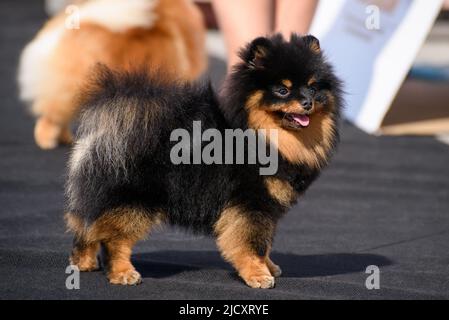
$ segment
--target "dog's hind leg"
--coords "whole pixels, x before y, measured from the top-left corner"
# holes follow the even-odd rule
[[[99,250],[99,242],[88,243],[81,239],[75,236],[74,241],[72,252],[70,258],[70,265],[76,265],[80,271],[87,271],[85,272],[91,271],[98,270],[99,267],[97,258],[97,254]]]
[[[76,115],[76,109],[71,100],[66,97],[60,98],[57,97],[52,99],[45,98],[41,98],[35,101],[33,105],[33,111],[38,118],[37,118],[34,130],[34,136],[36,144],[42,149],[51,149],[55,148],[60,144],[68,144],[72,143],[73,139],[70,129],[70,123]]]
[[[164,216],[159,212],[148,212],[142,209],[129,207],[127,208],[117,208],[104,213],[100,218],[95,221],[89,229],[89,238],[93,239],[97,239],[102,243],[105,250],[105,266],[110,283],[114,284],[131,285],[135,285],[141,283],[141,276],[135,269],[131,262],[132,248],[136,242],[146,237],[151,229],[162,222]]]
[[[69,230],[75,234],[73,242],[73,248],[69,260],[71,265],[77,266],[80,271],[92,271],[97,270],[99,266],[98,264],[97,255],[99,248],[99,241],[94,239],[89,239],[89,235],[86,229],[82,220],[78,216],[68,213],[65,216],[66,222]]]
[[[110,283],[114,284],[129,285],[135,285],[141,283],[141,275],[135,269],[131,262],[131,258],[132,248],[135,242],[128,238],[124,238],[120,239],[114,239],[104,242],[104,246],[107,260],[107,272]]]
[[[215,225],[215,233],[217,237],[217,245],[221,252],[222,256],[234,266],[247,285],[254,288],[272,288],[275,283],[273,275],[270,268],[273,266],[268,264],[268,255],[272,240],[274,229],[274,224],[270,221],[254,221],[248,213],[237,207],[231,207],[223,211],[219,219]]]
[[[97,254],[100,244],[104,246],[106,258],[105,264],[107,275],[112,284],[134,285],[141,282],[141,276],[135,269],[131,262],[131,258],[132,248],[137,241],[143,239],[148,233],[151,228],[162,222],[163,216],[161,213],[149,213],[141,209],[133,208],[118,208],[104,213],[87,227],[82,219],[70,213],[66,214],[66,219],[69,230],[75,232],[75,238],[74,245],[70,259],[71,263],[78,266],[81,271],[90,271],[98,268],[97,259]]]
[[[34,135],[36,144],[42,149],[53,149],[57,147],[60,141],[60,137],[67,134],[63,130],[63,126],[53,121],[49,117],[42,116],[37,119],[34,131]],[[64,142],[68,141],[64,136]]]

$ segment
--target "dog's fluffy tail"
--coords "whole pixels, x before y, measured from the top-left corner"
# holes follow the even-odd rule
[[[100,196],[85,194],[85,190],[102,190],[105,186],[118,184],[135,175],[136,165],[156,152],[160,145],[168,143],[169,128],[166,128],[167,118],[172,116],[167,97],[185,84],[173,82],[165,85],[160,76],[145,73],[145,68],[140,68],[136,71],[114,71],[103,65],[97,65],[90,76],[89,82],[81,91],[80,97],[77,99],[81,113],[75,144],[71,154],[68,166],[68,178],[66,188],[68,204],[67,210],[71,212],[85,212],[96,211],[92,208],[86,209],[91,203],[102,203],[92,198]]]

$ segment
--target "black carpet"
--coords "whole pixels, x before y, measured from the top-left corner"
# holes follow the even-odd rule
[[[40,151],[32,140],[33,121],[17,98],[15,75],[19,52],[46,18],[40,1],[4,1],[0,3],[0,206],[0,299],[297,299],[418,299],[449,298],[449,147],[430,138],[410,137],[371,137],[344,123],[342,141],[338,154],[331,165],[280,225],[275,241],[273,259],[282,266],[284,273],[273,290],[257,290],[246,287],[229,266],[222,261],[211,239],[194,237],[177,230],[170,229],[159,232],[137,246],[132,260],[145,279],[142,285],[135,287],[110,286],[101,271],[81,275],[80,290],[67,290],[65,286],[67,261],[72,237],[64,232],[63,213],[63,186],[68,147],[50,151]],[[369,264],[380,267],[380,290],[369,290],[365,288],[366,268]],[[215,61],[212,65],[213,78],[218,80],[224,64]]]

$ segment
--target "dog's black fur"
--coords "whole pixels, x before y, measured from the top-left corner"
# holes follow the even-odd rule
[[[119,208],[134,208],[149,216],[162,212],[164,221],[170,224],[184,227],[194,232],[216,235],[215,226],[223,211],[231,205],[238,206],[247,223],[257,227],[260,232],[253,232],[247,246],[258,256],[266,256],[271,246],[273,233],[265,230],[264,225],[274,225],[295,201],[281,202],[268,190],[265,181],[266,177],[259,174],[260,165],[190,164],[173,165],[170,159],[170,150],[176,142],[169,141],[171,132],[180,127],[192,132],[192,121],[201,121],[203,131],[209,128],[216,128],[224,134],[224,130],[230,128],[251,129],[248,118],[251,109],[244,106],[255,92],[263,92],[258,103],[268,108],[267,113],[276,119],[278,110],[270,111],[270,106],[299,100],[312,77],[314,82],[313,99],[321,106],[320,112],[333,124],[327,143],[331,146],[321,158],[317,156],[316,165],[305,163],[294,163],[279,153],[279,169],[274,178],[289,183],[298,194],[302,194],[316,177],[329,159],[338,139],[337,126],[342,103],[340,82],[321,53],[317,40],[311,36],[302,37],[294,35],[287,42],[279,35],[268,38],[258,38],[241,51],[242,63],[238,64],[226,81],[223,91],[217,96],[209,84],[193,84],[169,83],[142,73],[115,72],[104,68],[98,72],[97,90],[86,92],[83,101],[84,107],[75,150],[72,155],[67,184],[68,205],[67,209],[70,216],[82,222],[82,227],[74,228],[78,244],[85,242],[82,234],[104,215]],[[280,98],[271,90],[285,78],[293,82],[289,98]],[[306,135],[308,128],[285,128],[280,125],[279,130],[290,131],[301,139],[301,135]],[[100,242],[108,241],[102,238]]]

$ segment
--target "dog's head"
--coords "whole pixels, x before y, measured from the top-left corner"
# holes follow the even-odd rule
[[[242,62],[234,66],[234,70],[229,79],[229,86],[226,91],[229,108],[244,108],[245,120],[240,116],[233,117],[234,120],[245,122],[247,127],[255,129],[277,129],[279,133],[279,148],[284,157],[295,163],[305,161],[298,153],[304,153],[304,149],[318,150],[320,145],[327,150],[335,144],[336,136],[336,122],[339,116],[341,105],[341,83],[326,60],[321,50],[319,40],[310,35],[302,37],[293,33],[288,42],[279,34],[271,37],[261,37],[254,40],[245,47],[240,53]],[[310,162],[319,162],[322,160],[309,158]],[[325,158],[324,152],[318,158]],[[235,111],[235,116],[243,113]],[[303,150],[294,150],[295,146]]]

